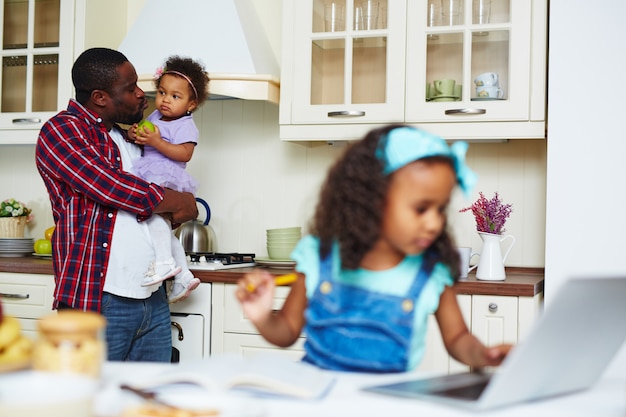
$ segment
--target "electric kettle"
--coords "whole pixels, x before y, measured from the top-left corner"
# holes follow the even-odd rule
[[[176,230],[175,234],[181,243],[186,253],[213,252],[217,251],[217,245],[215,232],[209,224],[211,213],[208,203],[199,197],[195,200],[202,205],[206,211],[206,219],[202,223],[198,218],[184,223]]]

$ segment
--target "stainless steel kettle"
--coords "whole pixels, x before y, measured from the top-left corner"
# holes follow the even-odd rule
[[[197,219],[189,221],[184,223],[176,230],[175,234],[181,243],[186,253],[209,252],[216,252],[217,248],[216,235],[209,223],[211,216],[211,212],[208,203],[200,198],[196,198],[197,202],[204,206],[206,213],[206,218],[203,223]]]

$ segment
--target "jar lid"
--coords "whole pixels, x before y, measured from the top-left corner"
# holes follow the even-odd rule
[[[88,312],[76,310],[62,310],[54,314],[49,315],[41,319],[38,323],[39,331],[46,333],[76,333],[95,332],[103,328],[106,324],[106,319],[100,314],[93,312]]]

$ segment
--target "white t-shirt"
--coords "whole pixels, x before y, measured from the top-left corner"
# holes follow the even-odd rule
[[[146,299],[159,288],[160,284],[147,287],[141,287],[145,274],[156,257],[151,237],[146,222],[138,222],[135,214],[119,210],[117,214],[113,234],[108,268],[104,286],[104,291],[123,297],[139,299]],[[140,148],[130,143],[126,142],[119,131],[113,129],[108,133],[119,148],[122,160],[122,166],[124,170],[130,172],[132,168],[132,161],[141,156]]]

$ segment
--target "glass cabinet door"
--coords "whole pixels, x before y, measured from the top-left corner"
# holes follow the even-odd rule
[[[377,120],[392,120],[401,121],[403,117],[403,84],[399,90],[397,85],[403,78],[404,24],[402,20],[402,2],[395,0],[312,0],[308,2],[310,9],[296,13],[296,33],[294,59],[294,86],[292,123],[359,123]],[[396,35],[390,28],[391,23],[399,25],[400,33]]]
[[[0,128],[18,129],[34,126],[38,127],[46,113],[51,114],[58,110],[60,59],[59,55],[63,31],[60,26],[66,21],[62,16],[62,3],[68,3],[63,0],[3,0],[2,5],[2,33],[0,54],[2,63],[0,67]],[[69,78],[69,73],[63,75]]]
[[[472,120],[528,119],[530,36],[530,22],[531,2],[506,0],[423,0],[409,3],[409,17],[416,20],[421,29],[412,30],[408,25],[407,56],[407,121],[428,121],[464,122]],[[414,73],[421,77],[410,77]],[[513,15],[516,23],[513,27]]]

